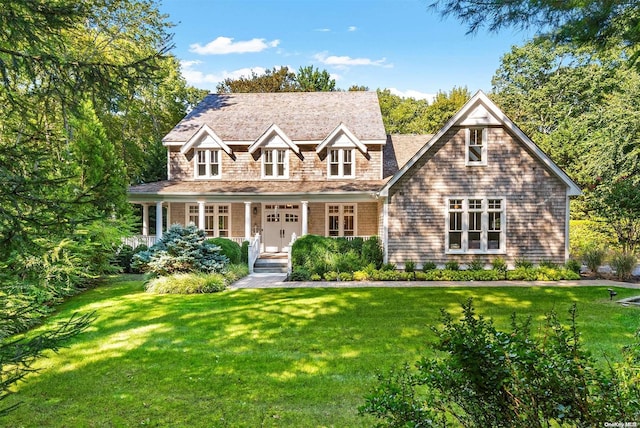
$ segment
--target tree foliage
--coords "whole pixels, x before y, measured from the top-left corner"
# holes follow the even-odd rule
[[[494,32],[506,27],[514,27],[518,29],[533,29],[555,43],[566,44],[579,47],[592,46],[605,50],[622,44],[630,49],[630,62],[635,63],[640,55],[640,5],[637,1],[623,0],[588,0],[584,1],[526,0],[513,0],[490,2],[479,0],[439,0],[432,3],[430,7],[445,16],[453,16],[468,26],[468,33],[474,33],[484,26]]]
[[[335,79],[332,79],[329,73],[325,70],[320,71],[313,66],[309,66],[305,67],[300,67],[295,78],[300,91],[307,92],[323,92],[336,91],[336,83]]]
[[[236,79],[228,78],[219,84],[216,89],[220,93],[253,93],[276,92],[321,92],[336,91],[336,82],[326,70],[320,70],[312,66],[300,67],[297,73],[290,71],[288,67],[282,66],[283,67],[267,70],[261,75],[252,70],[249,77],[242,76]]]
[[[293,92],[298,90],[295,73],[291,72],[288,67],[274,68],[270,70],[266,70],[264,74],[260,75],[252,70],[249,77],[240,77],[236,79],[228,78],[217,85],[216,89],[218,93],[254,93],[277,92]]]
[[[463,316],[458,322],[443,309],[442,316],[443,328],[435,329],[438,339],[436,348],[443,353],[441,357],[425,358],[418,363],[416,371],[407,366],[379,377],[379,383],[366,399],[366,403],[359,411],[377,416],[383,422],[378,426],[443,426],[452,419],[464,427],[503,427],[596,426],[615,420],[636,421],[640,415],[640,381],[633,372],[640,356],[638,343],[624,349],[625,362],[606,371],[598,368],[590,354],[584,350],[576,326],[576,307],[571,308],[571,324],[567,327],[563,326],[554,312],[548,314],[540,336],[531,333],[531,318],[520,322],[513,315],[510,331],[501,331],[495,328],[492,321],[476,315],[470,299],[463,307]]]
[[[378,97],[386,131],[390,134],[424,134],[437,132],[470,98],[470,94],[467,88],[459,88],[455,87],[447,93],[440,90],[431,104],[426,100],[419,100],[412,98],[404,98],[393,94],[387,89],[378,91]]]
[[[8,364],[19,373],[44,349],[51,349],[81,326],[73,320],[65,329],[41,337],[40,341],[15,342],[8,337],[31,325],[61,299],[111,269],[110,260],[122,236],[130,227],[125,189],[129,182],[158,177],[165,170],[158,146],[162,135],[181,118],[194,96],[179,75],[178,63],[167,54],[170,48],[169,25],[152,0],[95,0],[79,1],[5,0],[0,8],[0,75],[0,181],[3,186],[0,199],[0,325],[18,324],[23,327],[3,330],[0,339],[2,364]],[[9,375],[0,379],[3,391],[22,375]]]

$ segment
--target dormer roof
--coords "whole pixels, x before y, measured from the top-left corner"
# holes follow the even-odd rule
[[[328,146],[336,146],[347,147],[345,146],[357,147],[362,153],[367,154],[367,148],[348,128],[344,123],[340,123],[316,148],[316,153],[319,153]]]
[[[193,148],[220,148],[230,155],[232,154],[232,149],[227,145],[217,135],[208,125],[204,124],[187,142],[181,147],[180,152],[184,154]]]
[[[266,131],[249,146],[248,151],[251,154],[263,146],[280,147],[287,147],[294,151],[295,153],[300,154],[300,149],[276,124],[272,124]]]

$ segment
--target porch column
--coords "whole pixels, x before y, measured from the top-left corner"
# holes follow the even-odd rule
[[[166,230],[170,230],[169,229],[171,225],[171,205],[168,201],[167,205],[167,209],[166,224]]]
[[[205,201],[198,201],[198,227],[199,229],[204,231],[205,229]]]
[[[388,245],[389,237],[389,197],[385,197],[383,201],[383,228],[382,232],[383,248],[383,262],[388,264],[389,258],[389,243]]]
[[[144,203],[146,204],[142,204],[142,235],[144,236],[148,236],[149,234],[149,204]]]
[[[157,202],[156,203],[156,236],[158,240],[162,238],[163,230],[163,212],[162,210],[163,202],[161,201]]]
[[[250,241],[251,237],[251,204],[253,203],[245,201],[244,203],[245,205],[245,226],[244,231],[245,229],[244,236],[245,240]]]
[[[301,201],[302,207],[301,219],[302,223],[301,236],[307,235],[308,233],[308,201]]]

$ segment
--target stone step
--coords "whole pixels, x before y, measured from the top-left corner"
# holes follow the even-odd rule
[[[288,264],[288,260],[285,258],[258,258],[254,265],[254,273],[287,273]]]

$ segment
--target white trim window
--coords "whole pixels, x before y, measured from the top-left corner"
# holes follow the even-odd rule
[[[455,197],[446,199],[446,229],[445,246],[447,254],[500,254],[505,252],[506,245],[505,232],[505,222],[506,202],[504,198],[492,197]]]
[[[230,237],[230,206],[226,204],[206,204],[204,208],[204,223],[205,227],[204,230],[208,236],[217,237]],[[199,205],[190,204],[187,206],[186,223],[189,224],[199,225]]]
[[[483,166],[487,165],[487,128],[467,128],[465,131],[465,164],[468,166]]]
[[[331,178],[352,178],[355,176],[354,157],[354,149],[348,148],[333,148],[328,150],[328,154],[327,158],[328,162],[328,176]]]
[[[195,151],[194,162],[194,168],[195,178],[221,178],[220,149],[198,149]]]
[[[327,217],[326,232],[326,236],[356,236],[357,224],[357,205],[353,204],[326,204],[326,219]]]
[[[279,148],[274,149],[270,148],[264,148],[262,151],[262,174],[263,178],[288,178],[289,174],[289,167],[288,150]]]

